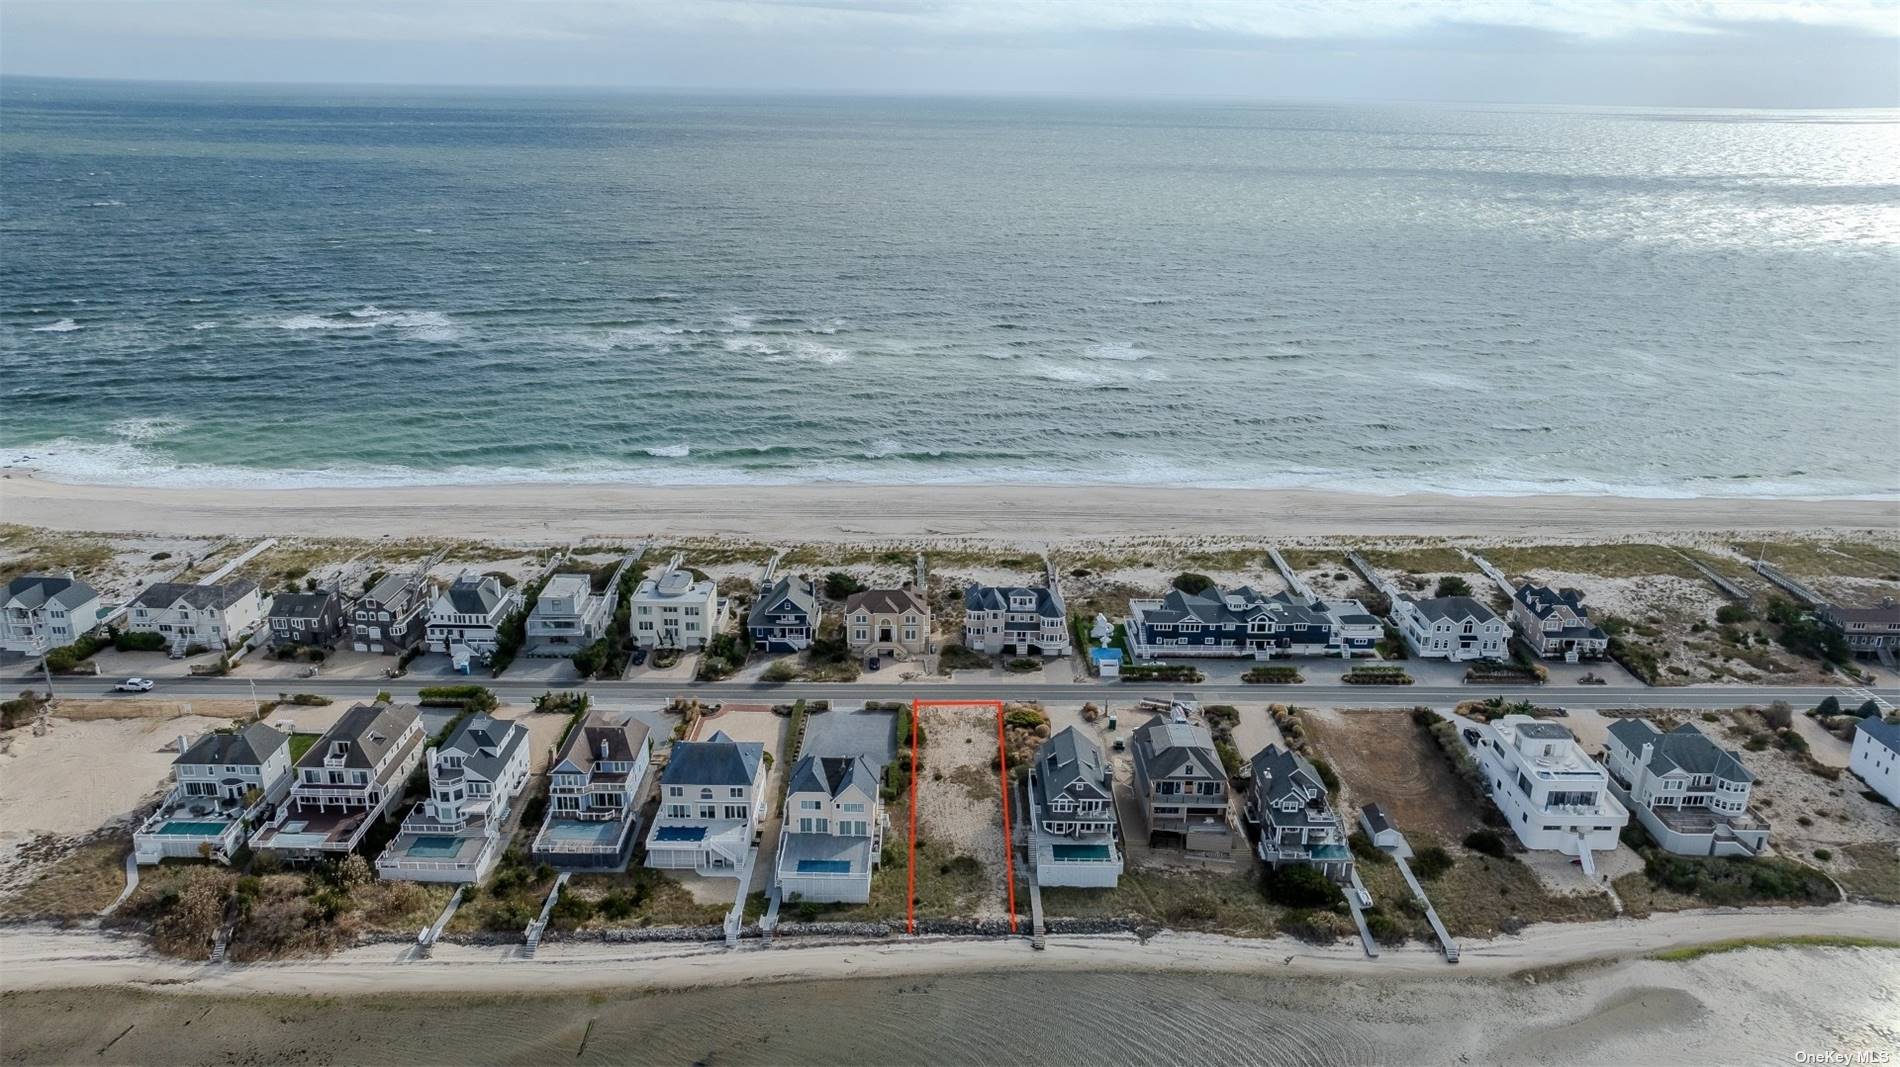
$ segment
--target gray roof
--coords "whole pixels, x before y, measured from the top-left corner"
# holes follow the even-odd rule
[[[1900,723],[1891,723],[1875,716],[1861,718],[1857,726],[1858,731],[1865,733],[1874,741],[1885,746],[1891,751],[1900,754]]]
[[[508,595],[498,580],[492,576],[463,573],[452,582],[444,594],[457,614],[491,616]]]
[[[761,590],[748,611],[748,625],[770,625],[768,616],[782,613],[780,605],[788,600],[793,610],[799,611],[815,622],[819,616],[814,582],[789,576],[781,577]]]
[[[296,764],[300,768],[323,768],[337,742],[345,745],[344,767],[372,770],[410,726],[419,720],[418,710],[410,704],[355,704],[303,754]]]
[[[787,793],[819,792],[835,799],[854,786],[871,795],[877,794],[880,788],[877,771],[863,756],[822,756],[808,755],[799,760],[792,768]]]
[[[1531,721],[1514,724],[1520,736],[1545,740],[1574,740],[1574,735],[1565,727],[1554,723]]]
[[[290,742],[288,735],[262,723],[252,723],[237,731],[212,731],[202,735],[174,760],[174,764],[199,765],[228,765],[259,766]]]
[[[1011,596],[1017,594],[1030,594],[1035,598],[1036,610],[1039,615],[1047,617],[1062,617],[1065,613],[1060,596],[1047,588],[1037,587],[998,587],[973,585],[965,591],[965,607],[967,611],[1007,611]]]
[[[661,779],[663,784],[747,786],[754,780],[762,760],[763,746],[758,742],[736,742],[721,730],[705,742],[676,742],[672,745],[670,759]]]
[[[1498,616],[1487,606],[1470,596],[1449,596],[1419,599],[1407,597],[1421,615],[1430,620],[1460,622],[1470,618],[1480,625],[1497,620]]]
[[[1361,810],[1361,817],[1372,834],[1382,833],[1393,828],[1389,819],[1381,807],[1377,803],[1364,805]]]
[[[1329,808],[1324,784],[1313,765],[1304,757],[1273,745],[1269,745],[1254,756],[1250,764],[1251,776],[1250,790],[1256,799],[1258,811],[1276,826],[1322,826],[1336,823],[1336,818]],[[1289,811],[1273,806],[1290,798],[1298,799],[1300,807]]]
[[[862,610],[877,614],[898,614],[908,611],[923,613],[927,610],[918,598],[908,589],[867,589],[851,595],[845,602],[845,612],[849,614]]]
[[[1060,795],[1074,799],[1112,799],[1108,782],[1108,773],[1100,747],[1070,726],[1049,738],[1036,754],[1035,771],[1040,803],[1046,809]]]
[[[490,781],[496,780],[515,752],[526,742],[527,730],[517,723],[505,722],[486,715],[475,715],[467,718],[441,746],[442,751],[463,754],[463,771]]]
[[[231,582],[215,585],[200,585],[188,583],[166,582],[155,583],[140,593],[132,603],[137,606],[152,608],[168,608],[182,600],[194,609],[227,608],[258,589],[256,583],[247,579],[239,579]]]
[[[1822,617],[1840,624],[1847,624],[1857,622],[1879,628],[1900,628],[1900,602],[1893,597],[1883,598],[1880,604],[1872,606],[1857,606],[1830,604],[1823,606],[1819,612]]]
[[[559,752],[553,768],[572,773],[591,773],[596,761],[633,762],[637,760],[649,734],[649,727],[644,723],[630,716],[624,724],[611,724],[599,710],[590,710],[568,735]]]
[[[340,606],[340,600],[334,592],[315,592],[311,593],[282,593],[273,597],[268,617],[277,618],[320,618],[326,607],[335,601]]]
[[[379,580],[365,595],[364,599],[372,600],[383,606],[397,605],[418,594],[423,585],[421,576],[413,572],[391,573]]]
[[[97,592],[85,582],[65,576],[27,575],[15,578],[7,583],[4,597],[0,597],[0,602],[17,602],[22,608],[33,609],[49,603],[56,606],[71,609],[97,598]]]
[[[1159,713],[1134,731],[1133,742],[1134,758],[1146,768],[1147,778],[1153,780],[1172,776],[1191,763],[1203,777],[1224,777],[1224,770],[1215,751],[1211,733],[1205,725],[1191,721],[1180,722],[1172,721],[1169,715]]]
[[[1566,626],[1556,637],[1607,639],[1607,634],[1589,620],[1589,609],[1583,605],[1583,594],[1575,588],[1552,589],[1548,587],[1527,583],[1516,590],[1515,599],[1540,620],[1547,620],[1562,607],[1567,607],[1581,622]]]
[[[1653,773],[1662,774],[1678,769],[1692,775],[1709,774],[1729,781],[1754,782],[1755,776],[1743,766],[1738,755],[1719,746],[1692,724],[1685,723],[1665,733],[1645,719],[1617,719],[1607,730],[1640,761],[1644,743],[1654,746],[1648,767]]]

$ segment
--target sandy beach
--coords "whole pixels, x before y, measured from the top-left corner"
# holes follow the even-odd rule
[[[260,536],[315,535],[332,537],[443,536],[495,539],[556,539],[653,534],[742,537],[757,540],[857,541],[965,538],[1032,545],[1137,537],[1363,535],[1597,537],[1720,530],[1779,532],[1891,529],[1900,523],[1900,500],[1662,499],[1576,496],[1471,497],[1425,494],[1388,496],[1305,490],[1192,489],[1116,486],[951,486],[830,484],[686,487],[515,484],[272,490],[150,488],[59,483],[16,468],[0,477],[0,521],[59,530]]]

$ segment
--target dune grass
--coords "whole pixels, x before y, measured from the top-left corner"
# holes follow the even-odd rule
[[[1900,941],[1877,937],[1834,935],[1789,935],[1734,938],[1664,950],[1652,954],[1650,958],[1661,961],[1682,962],[1701,958],[1705,956],[1754,948],[1827,947],[1878,948],[1900,949]]]

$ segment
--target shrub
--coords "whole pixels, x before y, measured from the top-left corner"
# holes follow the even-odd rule
[[[1870,698],[1857,708],[1854,714],[1858,717],[1863,718],[1873,717],[1878,718],[1881,713],[1880,704],[1874,699]]]
[[[1778,700],[1771,703],[1762,713],[1763,718],[1772,729],[1784,729],[1791,725],[1793,717],[1792,707],[1788,702]]]
[[[1189,572],[1177,575],[1171,582],[1173,588],[1191,595],[1198,595],[1214,587],[1215,583],[1210,577],[1202,574]]]
[[[1455,575],[1445,575],[1438,580],[1434,595],[1437,597],[1470,596],[1472,591],[1468,581],[1463,577]]]
[[[472,684],[423,687],[418,692],[421,706],[458,707],[466,711],[485,712],[495,710],[501,704],[493,691],[484,686]]]
[[[760,676],[762,681],[772,683],[783,683],[797,679],[799,673],[798,668],[793,660],[787,658],[778,660],[770,664]]]
[[[1392,862],[1390,856],[1376,846],[1362,829],[1355,829],[1348,838],[1349,848],[1357,861],[1363,863],[1383,864]]]
[[[1841,703],[1836,695],[1828,695],[1819,702],[1812,712],[1818,717],[1831,717],[1842,714]],[[1778,722],[1771,719],[1769,724],[1779,728],[1789,725],[1791,721],[1791,715],[1788,720]],[[1784,708],[1788,707],[1787,702],[1778,701],[1770,708],[1779,707]]]
[[[165,649],[168,643],[164,635],[154,632],[123,632],[116,635],[113,642],[116,649],[123,652],[134,651],[159,651]]]
[[[1263,869],[1262,882],[1263,893],[1273,902],[1287,908],[1304,909],[1329,907],[1342,898],[1339,888],[1313,867],[1296,865],[1277,869]]]
[[[1495,830],[1486,828],[1474,831],[1466,836],[1462,843],[1467,849],[1493,857],[1502,858],[1507,855],[1507,845],[1502,835]]]
[[[1215,741],[1215,748],[1223,766],[1224,772],[1230,780],[1237,782],[1241,779],[1244,761],[1238,749],[1231,740],[1223,739]]]
[[[1316,757],[1310,757],[1309,761],[1321,780],[1329,796],[1337,796],[1340,788],[1340,780],[1337,774],[1327,761]]]
[[[1420,849],[1411,861],[1411,866],[1418,877],[1428,880],[1434,880],[1451,870],[1456,861],[1443,847],[1436,845],[1429,845]]]
[[[574,653],[571,659],[576,671],[584,678],[597,677],[613,656],[613,647],[610,639],[602,638]]]
[[[1006,670],[1015,673],[1025,673],[1040,670],[1043,665],[1042,660],[1026,657],[1021,657],[1008,660],[1005,665]]]
[[[1736,625],[1753,619],[1753,614],[1746,605],[1732,603],[1719,606],[1714,616],[1718,623],[1724,625]]]
[[[854,594],[863,591],[866,587],[863,583],[847,573],[835,571],[825,575],[823,587],[827,598],[836,601],[842,601]]]
[[[1243,684],[1300,684],[1305,681],[1297,667],[1287,666],[1261,666],[1249,669],[1242,677]]]
[[[1832,851],[1826,848],[1817,848],[1813,850],[1814,857],[1818,860],[1825,862],[1832,859]]]
[[[1392,946],[1402,945],[1408,940],[1408,934],[1404,926],[1390,915],[1376,909],[1365,914],[1365,919],[1368,931],[1376,941],[1383,945]]]

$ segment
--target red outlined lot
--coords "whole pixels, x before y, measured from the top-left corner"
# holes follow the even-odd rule
[[[916,933],[915,898],[915,878],[919,767],[918,752],[921,716],[924,709],[933,707],[988,708],[993,710],[997,732],[999,775],[1002,803],[1002,826],[1008,897],[1009,924],[1012,935],[1018,930],[1011,830],[1010,801],[1003,701],[997,700],[912,700],[912,712],[909,827],[908,831],[906,932]]]

